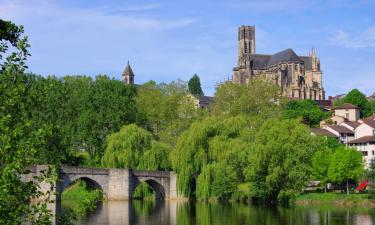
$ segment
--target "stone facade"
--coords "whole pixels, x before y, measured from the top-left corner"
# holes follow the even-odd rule
[[[272,55],[256,54],[255,45],[255,26],[241,26],[238,31],[238,58],[237,65],[233,70],[232,82],[240,84],[246,84],[252,78],[256,76],[263,76],[280,86],[285,96],[292,98],[319,100],[325,100],[325,94],[322,82],[322,72],[320,68],[320,61],[316,54],[315,48],[313,49],[309,56],[298,56],[291,48]]]

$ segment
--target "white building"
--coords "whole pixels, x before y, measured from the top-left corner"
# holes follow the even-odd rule
[[[355,139],[348,142],[348,146],[353,147],[362,152],[363,155],[365,160],[365,167],[368,169],[372,160],[375,158],[375,120],[371,119],[363,119],[361,125],[354,129],[355,133]]]

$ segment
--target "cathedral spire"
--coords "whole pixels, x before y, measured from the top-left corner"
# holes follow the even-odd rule
[[[315,48],[312,48],[311,57],[312,63],[311,61],[312,65],[312,69],[314,70],[318,70],[318,66],[319,68],[318,63],[319,65],[318,61],[319,61],[317,57]]]
[[[130,65],[129,61],[128,61],[124,71],[122,74],[122,80],[123,80],[125,84],[134,84],[134,76],[135,76]]]

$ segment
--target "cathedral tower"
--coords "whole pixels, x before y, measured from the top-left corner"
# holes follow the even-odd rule
[[[129,63],[129,62],[128,60],[127,65],[123,73],[122,74],[122,79],[125,84],[134,84],[134,74]]]
[[[244,60],[248,54],[254,54],[256,53],[255,48],[255,26],[240,26],[238,30],[238,66],[245,65],[247,60]]]

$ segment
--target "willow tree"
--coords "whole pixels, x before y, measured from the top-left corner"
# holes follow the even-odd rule
[[[247,158],[243,156],[247,149],[245,140],[241,139],[241,134],[250,133],[245,131],[252,129],[252,124],[250,120],[243,116],[238,116],[222,120],[212,117],[207,118],[202,121],[193,123],[189,130],[179,138],[176,149],[172,153],[172,162],[173,168],[178,174],[177,186],[180,193],[185,196],[191,196],[193,191],[190,185],[196,179],[197,197],[226,197],[235,190],[231,184],[235,185],[242,180],[243,160]],[[229,180],[222,180],[220,173],[224,171],[231,175]]]
[[[115,168],[143,169],[154,170],[165,170],[170,168],[169,158],[170,148],[167,144],[161,143],[154,140],[151,133],[133,124],[122,127],[120,131],[115,133],[110,134],[107,138],[107,146],[102,161],[103,166]]]
[[[302,124],[297,120],[284,120],[272,119],[265,122],[257,134],[254,143],[252,143],[246,171],[246,177],[250,185],[251,196],[255,198],[274,200],[287,200],[299,192],[306,184],[310,177],[311,163],[311,159],[315,152],[322,147],[320,141],[316,141],[318,137],[312,136],[308,127]]]

